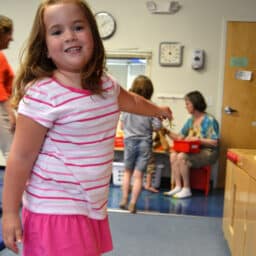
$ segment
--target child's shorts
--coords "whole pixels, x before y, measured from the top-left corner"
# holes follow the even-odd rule
[[[86,216],[80,215],[55,215],[34,213],[24,208],[23,209],[22,213],[23,227],[23,256],[68,256],[72,255],[77,256],[98,256],[105,252],[111,251],[113,247],[112,244],[112,240],[107,216],[104,220],[99,220],[91,219]]]
[[[147,168],[148,162],[152,153],[152,143],[148,141],[139,139],[125,139],[124,144],[125,142],[124,156],[125,168],[129,170],[137,170],[143,172],[145,172]]]

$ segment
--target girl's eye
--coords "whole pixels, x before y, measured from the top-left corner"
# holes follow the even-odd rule
[[[80,25],[76,25],[74,28],[75,31],[79,31],[83,30],[83,26]]]
[[[60,35],[61,34],[61,30],[54,30],[53,32],[52,30],[50,34],[53,35]]]

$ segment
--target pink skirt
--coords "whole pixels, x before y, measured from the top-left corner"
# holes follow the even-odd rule
[[[24,208],[23,209],[22,213],[23,225],[23,256],[68,256],[72,255],[79,256],[98,256],[113,249],[111,234],[107,216],[104,220],[97,220],[91,219],[86,216],[78,215],[55,215],[34,213]]]

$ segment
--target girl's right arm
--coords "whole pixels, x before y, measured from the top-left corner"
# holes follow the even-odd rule
[[[2,219],[3,237],[5,245],[17,254],[18,250],[16,243],[17,242],[22,240],[22,228],[19,215],[22,195],[27,181],[30,175],[34,163],[38,155],[40,149],[44,141],[48,128],[41,125],[30,118],[23,115],[18,115],[16,125],[15,133],[10,153],[8,157],[7,166],[5,172],[2,203],[3,211]]]
[[[172,112],[168,106],[158,106],[154,104],[150,101],[139,95],[125,90],[121,87],[120,88],[120,92],[118,98],[119,107],[120,111],[127,112],[140,115],[151,116],[156,117],[162,119],[167,118],[171,120],[172,118]]]
[[[171,131],[168,130],[166,133],[172,140],[179,140],[184,138],[181,134],[175,133]]]

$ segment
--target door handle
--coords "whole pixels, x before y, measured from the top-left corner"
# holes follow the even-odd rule
[[[227,114],[232,115],[230,114],[235,113],[239,111],[235,109],[234,109],[229,106],[227,106],[224,108],[224,112]]]

